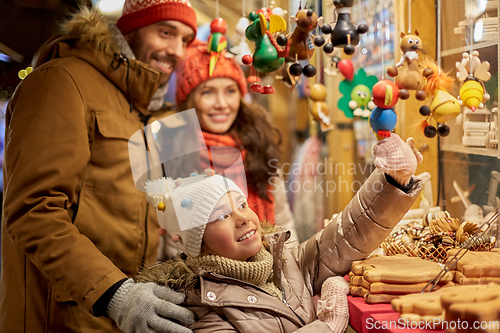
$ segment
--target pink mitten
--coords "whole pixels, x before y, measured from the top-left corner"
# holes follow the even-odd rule
[[[406,143],[402,141],[400,137],[396,134],[392,133],[390,137],[381,140],[374,146],[373,150],[375,157],[375,166],[383,172],[388,174],[401,185],[407,185],[414,174],[418,165],[424,159],[419,151],[414,148],[414,141],[411,137],[407,139]]]
[[[321,292],[321,300],[318,301],[317,310],[317,315],[319,319],[327,324],[334,333],[342,333],[346,330],[349,320],[349,312],[347,298],[348,290],[349,290],[347,281],[345,281],[343,277],[339,276],[329,277],[323,284]]]

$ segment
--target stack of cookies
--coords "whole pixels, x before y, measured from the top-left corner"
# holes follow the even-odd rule
[[[500,284],[500,252],[498,249],[494,249],[490,252],[482,252],[468,251],[458,262],[455,267],[454,276],[454,282],[460,285],[482,285],[492,283]],[[450,260],[458,251],[458,249],[453,249],[448,252]]]
[[[440,273],[441,269],[439,264],[416,257],[410,257],[403,255],[396,255],[394,256],[383,256],[370,258],[362,261],[354,261],[351,266],[350,279],[350,293],[354,296],[362,296],[369,304],[380,303],[388,303],[402,295],[416,293],[420,293],[427,283]],[[453,274],[449,271],[443,277],[436,289],[444,287],[454,286],[452,280]]]

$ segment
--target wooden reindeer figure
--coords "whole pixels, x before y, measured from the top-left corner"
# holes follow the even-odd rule
[[[299,76],[302,74],[307,77],[311,77],[316,74],[316,70],[314,66],[310,64],[306,65],[303,69],[297,60],[307,60],[311,59],[314,53],[314,45],[311,33],[315,30],[318,24],[318,19],[317,14],[310,9],[305,8],[301,9],[299,6],[299,10],[295,16],[291,16],[290,22],[292,25],[296,23],[296,27],[292,33],[286,36],[286,42],[289,49],[286,60],[290,62],[294,62],[290,69],[290,75]],[[278,40],[278,44],[283,43],[279,38]]]
[[[311,32],[316,29],[318,22],[318,17],[312,10],[304,8],[299,10],[295,16],[292,16],[291,21],[292,24],[296,23],[297,25],[295,29],[289,38],[290,48],[288,56],[290,61],[303,60],[308,60],[314,55],[314,45],[310,36]]]
[[[432,75],[433,73],[432,69],[427,68],[423,71],[421,65],[424,55],[422,54],[422,41],[419,36],[418,30],[415,30],[414,34],[406,34],[402,31],[400,35],[402,39],[400,43],[400,48],[403,53],[401,60],[394,66],[389,67],[387,71],[388,75],[392,77],[396,77],[395,82],[400,90],[399,97],[404,100],[409,98],[409,94],[408,90],[416,90],[415,98],[421,101],[426,98],[426,93],[424,89],[426,82],[426,78]]]

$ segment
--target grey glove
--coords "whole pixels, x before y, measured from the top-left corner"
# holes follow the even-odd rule
[[[136,283],[131,279],[127,279],[119,288],[113,296],[107,308],[107,313],[117,324],[120,329],[126,333],[162,332],[183,333],[191,333],[193,331],[175,322],[183,323],[189,325],[195,322],[195,317],[192,312],[178,305],[184,301],[185,295],[174,291],[167,287],[161,286],[154,283]]]

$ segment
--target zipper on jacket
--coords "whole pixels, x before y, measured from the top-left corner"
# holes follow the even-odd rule
[[[281,288],[283,299],[283,301],[294,314],[300,321],[303,325],[307,325],[306,324],[302,318],[295,312],[289,304],[286,299],[286,294],[285,294],[283,285],[281,283]]]
[[[144,247],[142,260],[142,264],[143,266],[146,260],[148,243],[148,221],[149,205],[146,201],[146,211],[144,223],[144,234],[145,232]],[[150,171],[149,159],[148,156],[149,148],[146,135],[145,128],[143,128],[142,132],[146,149],[146,160],[148,168],[148,176],[147,178],[149,181],[151,176]],[[149,118],[145,120],[147,121]]]
[[[146,260],[148,244],[148,220],[149,204],[146,205],[145,225],[145,236],[144,249],[142,261],[142,264],[143,266]]]

